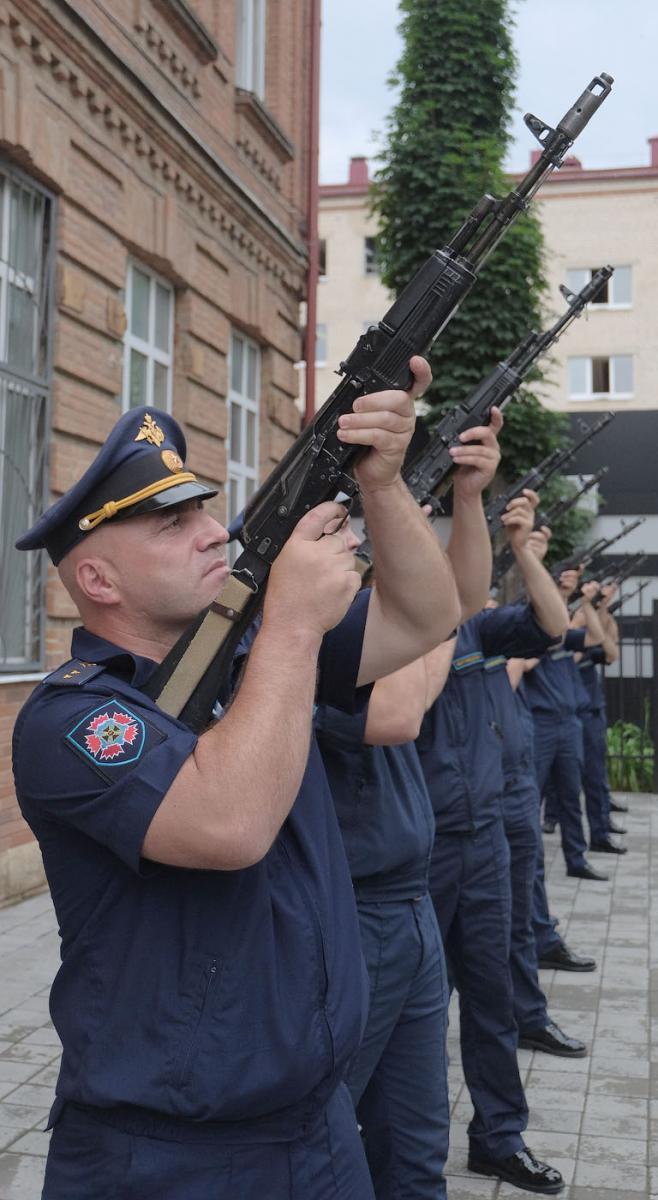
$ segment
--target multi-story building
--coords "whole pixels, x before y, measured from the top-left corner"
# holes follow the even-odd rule
[[[640,631],[623,650],[621,665],[609,671],[609,678],[641,675],[648,682],[653,670],[648,616],[654,599],[658,600],[658,495],[655,480],[655,448],[658,438],[658,137],[649,138],[649,164],[632,168],[588,170],[574,156],[545,183],[535,204],[545,235],[548,284],[547,307],[555,316],[563,309],[559,285],[578,290],[596,268],[610,263],[616,270],[606,290],[552,352],[542,398],[546,406],[569,413],[573,424],[601,410],[615,410],[617,419],[575,460],[574,469],[587,474],[604,462],[610,467],[599,494],[599,509],[591,537],[609,536],[636,515],[646,516],[645,524],[619,545],[619,555],[643,549],[650,555],[642,569],[650,583],[642,594],[640,621],[633,601],[624,610],[627,628]],[[321,402],[334,387],[333,369],[350,350],[365,326],[382,316],[391,299],[377,275],[375,246],[377,223],[368,206],[368,169],[366,159],[352,158],[347,183],[323,186],[320,190],[320,235],[323,245],[324,277],[319,286],[317,344],[318,355],[317,396]],[[619,688],[610,683],[613,706]]]
[[[15,804],[11,778],[10,735],[15,715],[37,679],[68,656],[75,609],[41,554],[18,554],[12,544],[46,504],[67,489],[89,464],[121,411],[147,402],[174,412],[187,434],[189,459],[200,476],[221,486],[214,510],[222,518],[235,514],[297,433],[298,306],[305,282],[310,12],[308,0],[266,5],[265,0],[75,0],[8,0],[0,5],[0,523],[2,534],[0,637],[0,899],[40,883],[40,856]],[[53,748],[35,745],[34,753],[49,754]]]

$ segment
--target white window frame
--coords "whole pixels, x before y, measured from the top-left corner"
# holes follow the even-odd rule
[[[265,66],[266,0],[236,0],[235,78],[237,86],[254,93],[260,100],[264,99],[265,91]]]
[[[315,364],[316,368],[322,368],[327,365],[328,357],[328,325],[324,322],[320,322],[316,324],[316,331]],[[324,354],[319,353],[324,349]]]
[[[591,301],[589,307],[589,311],[630,310],[633,306],[632,297],[629,302],[617,302],[610,299],[606,302],[600,302],[595,299]],[[583,273],[583,281],[578,289],[571,290],[578,291],[591,282],[593,272],[592,268],[576,267],[570,267],[567,271],[577,271]],[[631,297],[633,284],[633,271],[631,263],[618,264],[615,271],[622,267],[628,269],[630,273]],[[613,274],[608,281],[608,294],[610,298],[614,293],[616,275]]]
[[[380,276],[380,271],[377,256],[376,237],[373,235],[365,235],[363,245],[363,253],[364,275],[369,277],[372,276]],[[373,243],[372,250],[372,265],[369,267],[368,254],[368,243]]]
[[[567,380],[569,388],[569,363],[575,358],[585,359],[586,367],[586,373],[587,391],[580,393],[574,393],[568,392],[568,399],[574,401],[589,401],[601,399],[622,400],[633,399],[635,392],[615,392],[615,359],[619,357],[630,357],[633,364],[633,380],[635,384],[635,372],[634,355],[600,355],[588,356],[584,355],[570,356],[567,362]],[[593,375],[593,357],[600,358],[607,358],[609,362],[609,374],[611,390],[607,392],[594,392],[592,387]]]
[[[8,396],[20,397],[30,425],[26,443],[27,461],[19,477],[28,489],[27,524],[31,523],[46,502],[47,489],[46,434],[49,423],[49,392],[52,346],[52,279],[54,256],[54,198],[33,180],[4,162],[0,167],[0,364],[2,368],[2,384],[0,398],[0,502],[4,493],[7,406],[3,403],[5,388]],[[0,639],[0,683],[40,678],[45,650],[45,556],[36,550],[24,554],[8,548],[3,554],[2,587],[4,605],[12,605],[3,571],[17,575],[24,570],[24,605],[22,614],[25,654],[5,654],[3,629]],[[34,250],[40,253],[38,276],[29,275],[12,265],[11,192],[13,187],[29,192],[40,206],[39,217],[34,226]],[[30,295],[35,319],[32,324],[31,367],[9,360],[9,287]],[[47,218],[49,229],[48,244],[42,239]],[[12,563],[14,553],[20,560],[20,565]]]
[[[245,508],[248,499],[247,490],[248,483],[253,483],[253,491],[257,488],[259,480],[260,442],[260,404],[262,359],[260,345],[237,329],[233,329],[231,333],[228,368],[227,484],[226,489],[227,524]],[[232,457],[231,433],[231,405],[236,405],[240,411],[240,438],[242,449],[242,456],[244,460],[247,441],[247,413],[255,414],[255,433],[254,466],[250,467],[245,461],[237,460]],[[233,347],[235,338],[240,338],[244,345],[241,391],[233,389]],[[251,398],[246,393],[246,380],[248,352],[249,347],[256,352],[256,398]],[[237,483],[237,504],[236,511],[230,511],[230,482]],[[232,562],[238,554],[234,549],[229,553]]]
[[[167,368],[166,411],[171,413],[173,392],[174,326],[175,290],[168,281],[138,260],[130,259],[128,266],[126,285],[125,308],[127,323],[123,341],[124,351],[122,398],[122,413],[130,410],[130,351],[134,349],[146,358],[147,367],[145,404],[155,407],[162,407],[153,400],[154,368],[156,363]],[[148,340],[143,340],[133,333],[130,328],[132,309],[133,287],[133,273],[135,269],[149,278],[149,317]],[[167,333],[169,351],[164,351],[155,344],[155,330],[156,308],[155,297],[157,284],[166,290],[170,295],[169,314],[169,327]]]

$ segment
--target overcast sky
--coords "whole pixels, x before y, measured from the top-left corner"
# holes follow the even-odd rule
[[[616,79],[612,94],[578,140],[575,150],[585,167],[647,165],[649,152],[646,138],[658,134],[658,99],[656,61],[658,50],[658,0],[515,0],[516,24],[515,43],[520,66],[517,88],[517,107],[513,128],[515,139],[507,166],[525,170],[534,140],[523,124],[522,114],[529,110],[550,124],[555,124],[595,74],[605,71]],[[385,130],[385,119],[395,98],[386,81],[400,53],[397,0],[324,0],[321,94],[321,181],[325,183],[345,181],[350,157],[362,154],[373,156],[377,150],[376,134]]]

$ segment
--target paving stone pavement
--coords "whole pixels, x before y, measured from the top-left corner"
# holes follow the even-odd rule
[[[629,804],[627,854],[622,857],[592,855],[592,862],[611,876],[608,884],[567,879],[556,835],[545,838],[548,887],[552,913],[560,918],[560,931],[575,951],[596,956],[599,968],[593,973],[540,972],[552,1017],[569,1033],[587,1040],[591,1054],[586,1059],[566,1060],[531,1051],[518,1051],[531,1114],[527,1140],[534,1152],[560,1169],[567,1183],[561,1200],[658,1200],[658,1144],[652,1145],[658,1126],[658,795],[623,796]],[[40,1200],[48,1137],[44,1130],[57,1076],[59,1042],[48,1016],[48,992],[59,963],[59,943],[50,896],[46,892],[0,911],[0,1200]],[[449,1200],[519,1200],[532,1194],[467,1172],[467,1125],[472,1112],[459,1061],[457,1009],[452,1004],[450,1036],[452,1118],[448,1181]]]

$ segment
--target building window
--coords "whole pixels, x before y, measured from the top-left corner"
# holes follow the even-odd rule
[[[604,398],[630,399],[633,395],[633,359],[631,355],[619,355],[608,357],[570,357],[568,361],[569,391],[569,399],[586,400]]]
[[[265,0],[236,0],[236,85],[257,95],[261,100],[265,97],[265,31],[266,25]]]
[[[43,667],[45,556],[37,552],[22,553],[13,549],[14,542],[35,520],[47,503],[46,455],[48,439],[47,413],[52,321],[50,307],[53,255],[53,207],[51,199],[20,175],[2,166],[0,170],[0,517],[4,546],[0,561],[0,671],[16,673]]]
[[[244,508],[258,487],[259,461],[259,407],[260,385],[260,350],[257,344],[241,334],[233,333],[231,339],[229,370],[230,374],[227,454],[228,462],[227,501],[227,523],[231,522]],[[235,546],[231,552],[231,561],[235,560],[240,548]]]
[[[327,359],[327,325],[323,323],[317,323],[316,328],[315,367],[322,367],[326,365]]]
[[[170,285],[140,264],[131,263],[129,267],[126,292],[127,329],[124,339],[123,411],[144,405],[148,405],[171,412],[174,293]]]
[[[376,241],[375,237],[366,237],[364,240],[364,270],[366,275],[379,274],[379,267],[377,253]]]
[[[325,280],[327,276],[327,243],[326,239],[320,239],[319,244],[319,261],[318,263],[319,277],[321,281]]]
[[[630,308],[632,303],[632,268],[628,266],[617,266],[611,278],[605,282],[597,296],[591,303],[591,307],[602,308]],[[572,292],[577,293],[587,284],[600,268],[581,268],[568,270],[566,276],[566,285]]]

